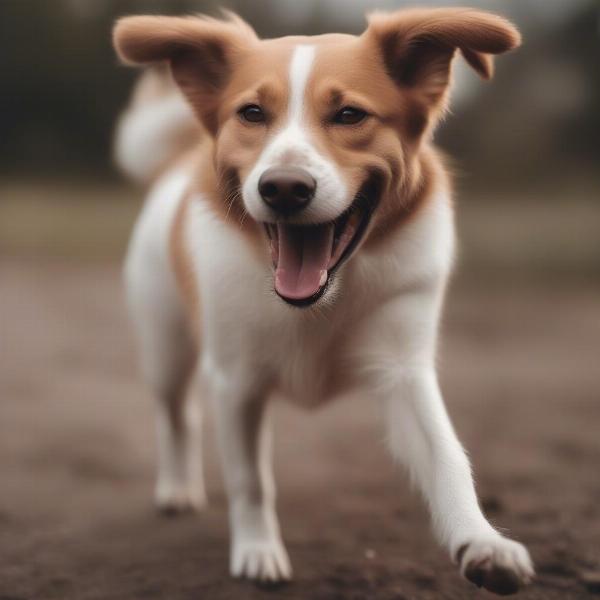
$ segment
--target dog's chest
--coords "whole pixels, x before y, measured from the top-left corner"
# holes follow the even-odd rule
[[[188,230],[188,240],[199,281],[203,353],[221,370],[230,374],[240,373],[241,378],[274,379],[281,393],[295,402],[307,405],[319,404],[360,384],[361,365],[372,350],[367,347],[366,340],[386,339],[387,331],[376,332],[377,314],[383,306],[432,273],[445,269],[450,257],[451,223],[446,214],[440,213],[440,223],[429,218],[406,229],[403,236],[381,256],[377,254],[359,256],[342,269],[324,303],[312,309],[299,309],[288,306],[273,292],[273,274],[267,262],[249,251],[247,243],[231,225],[222,222],[198,203],[192,212]],[[406,311],[400,311],[392,320],[401,319]],[[436,244],[424,243],[435,238]]]
[[[314,406],[324,403],[340,391],[340,374],[343,358],[346,354],[344,337],[337,326],[326,322],[318,323],[308,323],[304,322],[291,328],[289,334],[280,339],[276,372],[279,392],[295,403],[307,406]]]

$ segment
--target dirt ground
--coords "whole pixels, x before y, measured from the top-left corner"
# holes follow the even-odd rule
[[[276,458],[280,518],[297,579],[289,586],[266,590],[227,578],[226,505],[209,421],[206,442],[206,461],[210,506],[202,515],[167,519],[155,515],[151,500],[154,463],[152,404],[138,378],[116,267],[3,259],[0,268],[0,600],[215,600],[226,599],[379,600],[487,598],[460,578],[453,565],[433,541],[423,506],[385,452],[377,408],[366,397],[349,400],[309,414],[283,404],[275,406]],[[494,522],[528,545],[537,564],[539,579],[520,598],[554,600],[594,598],[600,593],[600,388],[598,287],[580,283],[494,283],[455,283],[449,298],[441,358],[441,378],[450,411],[473,462],[484,507]]]

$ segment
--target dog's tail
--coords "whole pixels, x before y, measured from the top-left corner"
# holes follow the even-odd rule
[[[147,69],[140,77],[135,86],[128,106],[121,116],[117,126],[114,147],[114,158],[119,168],[128,176],[137,182],[144,183],[150,182],[168,165],[198,141],[201,134],[200,129],[191,109],[174,83],[168,68],[154,66]]]

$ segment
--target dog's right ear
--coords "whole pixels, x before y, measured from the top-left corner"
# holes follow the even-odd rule
[[[449,85],[452,60],[458,48],[473,69],[484,79],[491,79],[493,72],[492,55],[500,54],[519,46],[521,37],[515,26],[502,17],[475,9],[449,7],[445,8],[421,8],[400,10],[390,14],[374,13],[369,17],[369,26],[363,36],[378,47],[388,72],[394,81],[406,90],[411,90],[420,95],[426,105],[430,108],[443,104]]]
[[[202,17],[131,16],[118,20],[113,31],[113,42],[118,55],[125,64],[142,65],[166,61],[170,66],[175,80],[207,129],[214,133],[217,127],[216,112],[219,102],[219,93],[228,81],[236,56],[258,40],[257,36],[250,26],[233,14],[229,14],[226,21]]]

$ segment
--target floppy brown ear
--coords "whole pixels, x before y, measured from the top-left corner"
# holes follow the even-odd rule
[[[393,79],[402,86],[418,88],[431,103],[441,99],[449,83],[450,67],[455,51],[459,49],[469,64],[485,79],[491,78],[493,71],[492,55],[502,53],[517,47],[521,40],[519,32],[512,24],[502,17],[478,10],[463,8],[442,8],[438,9],[408,9],[389,14],[374,13],[369,20],[369,26],[364,35],[374,41],[381,49],[386,66]]]
[[[131,16],[118,20],[113,30],[113,42],[118,55],[125,64],[142,65],[160,62],[169,62],[175,80],[209,130],[215,131],[215,114],[218,103],[218,93],[226,84],[236,55],[258,38],[248,24],[231,13],[226,21],[202,17]]]

